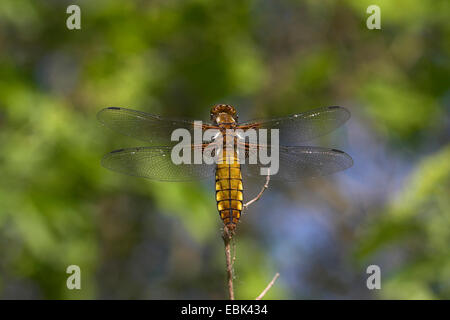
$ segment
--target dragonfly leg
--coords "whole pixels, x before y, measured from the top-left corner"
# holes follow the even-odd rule
[[[258,195],[254,198],[243,205],[243,211],[244,211],[252,204],[260,199],[265,190],[269,188],[270,175],[267,175],[266,177],[266,181],[264,185]]]

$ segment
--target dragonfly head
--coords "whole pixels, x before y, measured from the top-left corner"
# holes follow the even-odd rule
[[[238,118],[236,110],[233,106],[225,104],[215,104],[211,109],[210,115],[213,122],[218,124],[223,123],[236,123]]]

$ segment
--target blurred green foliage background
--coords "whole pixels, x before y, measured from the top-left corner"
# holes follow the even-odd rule
[[[237,106],[241,119],[281,116],[329,105],[346,106],[353,114],[346,126],[315,143],[342,149],[354,157],[355,167],[333,176],[283,185],[274,184],[244,217],[237,233],[236,296],[241,299],[254,299],[277,271],[282,275],[266,297],[274,299],[349,298],[450,299],[450,182],[449,105],[450,1],[368,1],[362,0],[324,1],[215,1],[197,0],[121,1],[1,0],[0,11],[0,298],[89,299],[119,298],[130,299],[226,298],[223,244],[220,235],[221,222],[215,208],[213,183],[162,183],[116,174],[99,166],[103,154],[117,148],[146,145],[104,129],[96,120],[96,113],[103,107],[120,106],[168,116],[207,119],[211,104],[228,103]],[[66,289],[66,267],[73,264],[81,266],[82,290]],[[371,263],[382,267],[382,290],[368,290],[366,269]],[[81,9],[81,30],[66,29],[66,7],[77,3]],[[381,30],[366,29],[367,7],[372,3],[381,7]],[[244,181],[249,189],[247,198],[251,198],[262,185]]]

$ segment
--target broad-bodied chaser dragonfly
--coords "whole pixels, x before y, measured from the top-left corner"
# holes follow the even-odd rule
[[[102,160],[102,165],[107,168],[125,174],[163,181],[188,181],[207,178],[215,175],[215,183],[217,208],[225,226],[231,231],[235,230],[243,209],[243,189],[242,176],[260,176],[263,164],[244,161],[257,151],[275,152],[274,143],[269,139],[264,143],[249,143],[237,132],[246,133],[251,129],[260,132],[262,128],[271,131],[278,128],[278,166],[276,174],[268,172],[274,180],[295,181],[308,177],[324,176],[353,166],[352,158],[344,152],[339,150],[312,146],[297,146],[301,143],[326,134],[339,127],[350,118],[350,112],[344,108],[336,106],[326,107],[284,117],[266,120],[257,120],[239,123],[236,110],[233,106],[225,104],[217,104],[210,109],[211,122],[206,124],[188,120],[176,120],[129,109],[114,107],[105,108],[99,112],[97,117],[101,123],[118,132],[150,143],[149,147],[139,147],[116,150],[105,155]],[[177,129],[182,129],[194,136],[196,131],[205,132],[212,129],[217,131],[214,142],[218,136],[222,137],[219,144],[223,151],[215,151],[216,162],[212,164],[204,163],[175,163],[172,159],[172,150],[177,142],[172,140],[172,133]],[[204,143],[203,138],[200,143],[190,142],[189,149],[204,151],[210,145],[217,142]],[[234,148],[226,148],[232,141]]]

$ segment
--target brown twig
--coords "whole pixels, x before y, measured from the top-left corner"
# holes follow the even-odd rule
[[[233,239],[233,232],[229,230],[225,225],[224,227],[222,237],[224,242],[226,261],[227,281],[228,289],[230,300],[234,300],[233,275],[233,269],[234,263],[236,259],[236,247],[235,243]],[[246,203],[243,207],[243,211],[247,209],[250,205],[259,200],[264,192],[269,187],[270,175],[267,175],[265,184],[258,195],[253,199]],[[266,288],[255,300],[260,300],[272,286],[278,277],[279,275],[278,272]],[[233,250],[231,250],[231,241],[233,244]],[[230,252],[233,251],[233,254]]]
[[[225,225],[224,228],[222,236],[224,242],[225,250],[226,261],[227,281],[230,300],[234,300],[233,278],[233,266],[235,258],[235,255],[232,260],[231,253],[231,248],[230,243],[232,239],[233,235],[228,229]]]
[[[231,263],[232,268],[234,265],[234,263],[236,259],[236,244],[234,239],[233,237],[231,241],[233,246],[232,250],[233,254],[232,260]]]
[[[262,292],[255,300],[261,300],[274,284],[277,279],[278,278],[280,274],[278,273],[276,273],[272,280],[271,280],[267,286]]]
[[[266,177],[266,181],[263,187],[258,195],[254,198],[243,205],[243,211],[247,209],[250,205],[259,200],[264,192],[269,187],[270,175],[267,175]]]

